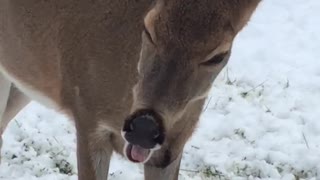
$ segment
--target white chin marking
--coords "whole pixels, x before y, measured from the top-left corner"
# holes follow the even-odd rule
[[[161,149],[161,145],[157,144],[154,148],[151,149],[151,151],[155,151]]]
[[[144,162],[141,163],[144,164],[151,158],[151,157],[154,151],[152,150],[150,150],[150,152],[148,156]]]

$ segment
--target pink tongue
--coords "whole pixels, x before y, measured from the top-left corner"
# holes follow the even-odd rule
[[[147,149],[145,149],[135,145],[134,144],[131,150],[131,156],[133,159],[134,160],[139,162],[143,162],[147,159],[149,154],[149,150]]]

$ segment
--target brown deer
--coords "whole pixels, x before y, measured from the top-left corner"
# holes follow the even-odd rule
[[[144,164],[145,180],[178,180],[179,167],[184,146],[197,124],[205,99],[213,81],[228,61],[233,41],[237,34],[245,25],[261,0],[98,0],[1,0],[0,6],[0,136],[11,119],[32,99],[66,114],[74,121],[77,132],[78,180],[106,180],[108,176],[109,163],[113,150],[124,155],[130,161]]]

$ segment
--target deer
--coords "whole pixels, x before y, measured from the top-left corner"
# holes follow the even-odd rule
[[[81,0],[62,1],[58,0],[1,0],[0,8],[0,137],[13,117],[32,100],[36,101],[65,115],[72,120],[76,129],[78,180],[107,180],[111,157],[114,152],[121,154],[130,162],[144,164],[144,180],[177,180],[184,146],[195,130],[205,102],[213,82],[229,60],[233,42],[237,35],[246,25],[259,4],[261,0],[203,0],[199,1],[189,0],[93,0],[89,1]]]

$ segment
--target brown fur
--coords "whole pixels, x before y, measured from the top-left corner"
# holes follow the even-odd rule
[[[204,100],[213,80],[225,65],[227,60],[216,66],[194,70],[202,62],[222,52],[230,50],[233,39],[246,23],[260,0],[205,0],[201,1],[185,0],[159,0],[155,3],[150,0],[137,0],[99,1],[71,0],[67,1],[57,0],[1,0],[0,5],[0,72],[29,97],[51,105],[74,119],[77,131],[77,145],[79,180],[106,180],[112,151],[122,152],[124,142],[120,134],[125,118],[133,112],[142,108],[154,108],[164,117],[164,124],[166,131],[166,140],[161,149],[155,152],[145,166],[145,180],[172,180],[177,179],[184,144],[192,134],[200,116]],[[14,88],[17,93],[6,99],[21,99],[16,108],[11,105],[7,107],[6,112],[15,112],[29,100]],[[144,26],[143,19],[152,39],[151,43],[144,32],[141,44],[141,32]],[[0,128],[5,128],[6,124],[12,116],[2,117]],[[140,77],[137,71],[138,60]],[[148,16],[143,17],[149,9]]]

